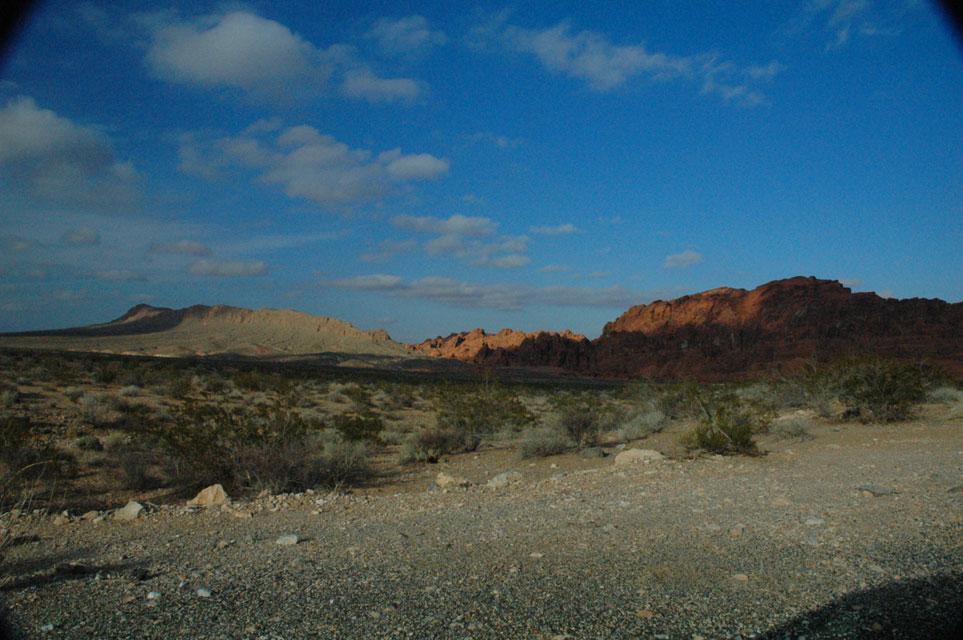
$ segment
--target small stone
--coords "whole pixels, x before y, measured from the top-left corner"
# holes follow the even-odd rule
[[[86,512],[80,516],[80,520],[90,521],[96,519],[101,514],[95,510],[90,511]]]
[[[468,487],[472,485],[472,482],[462,477],[451,475],[444,472],[440,472],[435,479],[435,485],[440,488],[443,489],[454,487]]]
[[[60,514],[59,514],[53,518],[52,524],[55,526],[63,526],[68,524],[71,522],[70,518]]]
[[[732,528],[731,528],[729,532],[732,537],[740,537],[743,533],[745,529],[745,525],[739,524]]]
[[[221,484],[214,484],[200,491],[194,498],[187,502],[187,506],[192,506],[211,507],[225,505],[228,501],[228,497]]]
[[[784,496],[780,496],[773,499],[771,505],[777,507],[787,507],[793,504],[791,500]]]
[[[651,462],[664,460],[665,456],[659,452],[654,450],[636,449],[625,449],[617,454],[614,462],[616,466],[640,464],[647,464]]]
[[[205,588],[200,588],[196,590],[196,595],[200,598],[211,598],[211,591]]]
[[[580,452],[581,458],[603,458],[609,455],[602,447],[587,447]]]
[[[125,521],[132,521],[134,520],[144,513],[144,507],[139,503],[135,501],[130,501],[125,507],[115,512],[114,517],[116,520]]]
[[[810,517],[805,520],[805,526],[820,526],[825,523],[824,519],[817,517]]]
[[[148,600],[153,600],[157,599],[161,597],[161,593],[154,591],[150,591],[146,596]]]
[[[252,512],[245,510],[237,510],[232,512],[233,516],[240,519],[249,519],[253,517]]]
[[[636,616],[641,619],[650,619],[656,616],[651,610],[645,609],[637,612]]]
[[[749,577],[743,573],[733,574],[732,579],[737,582],[741,582],[745,583],[749,581]]]
[[[895,495],[897,491],[873,485],[864,485],[857,487],[857,491],[864,497],[878,497],[891,495]]]
[[[493,488],[503,487],[509,484],[521,482],[523,478],[522,473],[515,471],[508,471],[497,474],[488,481],[486,486]]]
[[[535,559],[540,559],[544,557],[544,554],[540,552],[533,552],[529,554],[529,557]]]
[[[219,549],[223,549],[227,547],[231,544],[229,541],[224,540],[220,540],[219,542],[218,540],[216,547]]]
[[[295,545],[299,543],[300,539],[296,534],[288,534],[280,536],[276,541],[276,544],[282,546],[291,546]]]
[[[45,632],[52,631],[53,631],[54,627],[54,623],[47,623],[41,627],[41,631]]]

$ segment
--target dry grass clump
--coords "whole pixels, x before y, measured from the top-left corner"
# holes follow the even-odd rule
[[[778,438],[784,439],[805,440],[814,439],[811,430],[814,425],[810,419],[803,416],[791,416],[786,418],[774,421],[770,427],[769,433]]]
[[[564,453],[570,451],[573,447],[572,441],[561,432],[557,426],[547,425],[539,427],[530,428],[523,431],[518,442],[519,451],[522,458],[547,457]]]

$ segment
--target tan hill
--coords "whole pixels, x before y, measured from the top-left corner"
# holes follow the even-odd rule
[[[198,305],[182,309],[160,308],[139,304],[120,317],[108,323],[68,329],[0,335],[0,345],[13,347],[46,348],[162,356],[199,356],[222,355],[276,357],[332,354],[404,357],[409,354],[402,344],[394,342],[385,330],[363,331],[344,321],[290,310],[261,309],[253,310],[223,305],[210,306]]]
[[[943,367],[956,376],[963,376],[963,303],[952,304],[936,299],[884,299],[872,293],[853,293],[839,282],[804,276],[766,283],[752,290],[721,288],[666,301],[632,307],[614,321],[606,324],[600,337],[591,341],[573,334],[522,334],[505,330],[496,335],[512,336],[505,344],[483,343],[477,331],[409,346],[421,352],[480,364],[558,367],[588,375],[714,380],[747,378],[803,364],[814,359],[829,361],[850,354],[870,353],[890,357],[922,360]]]

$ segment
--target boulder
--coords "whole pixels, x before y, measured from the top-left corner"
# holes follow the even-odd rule
[[[486,486],[493,488],[497,488],[505,486],[509,484],[521,482],[523,478],[522,473],[515,471],[508,471],[497,474],[487,482]]]
[[[145,512],[144,507],[139,503],[135,501],[130,501],[121,509],[115,512],[114,517],[116,520],[123,521],[133,521]]]
[[[618,466],[638,464],[647,464],[653,461],[660,461],[665,459],[664,455],[657,451],[653,450],[637,449],[625,449],[615,456],[615,465]]]
[[[443,489],[445,488],[458,487],[468,487],[472,485],[472,482],[462,477],[448,474],[444,472],[440,472],[435,479],[436,486]]]
[[[229,501],[229,499],[221,484],[214,484],[200,491],[194,498],[187,502],[187,506],[197,506],[208,507],[224,505]]]

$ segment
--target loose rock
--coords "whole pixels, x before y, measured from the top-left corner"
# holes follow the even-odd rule
[[[448,474],[444,472],[440,472],[435,479],[436,486],[440,488],[463,487],[468,487],[472,485],[472,482],[462,477]]]
[[[637,463],[647,464],[653,461],[660,461],[665,459],[664,455],[657,451],[653,450],[635,449],[634,448],[625,450],[617,454],[614,461],[616,466],[639,464]]]
[[[300,540],[299,536],[295,534],[288,534],[280,536],[276,541],[276,544],[282,546],[292,546],[297,544]]]
[[[228,502],[228,497],[221,484],[214,484],[200,491],[194,498],[187,502],[187,506],[197,506],[208,507],[224,505]]]
[[[122,521],[132,521],[139,517],[145,511],[143,506],[139,503],[135,501],[130,501],[125,507],[119,510],[114,515],[114,519]]]
[[[493,488],[503,487],[509,484],[521,482],[523,478],[522,473],[515,471],[507,471],[498,474],[493,477],[487,482],[487,486]]]

